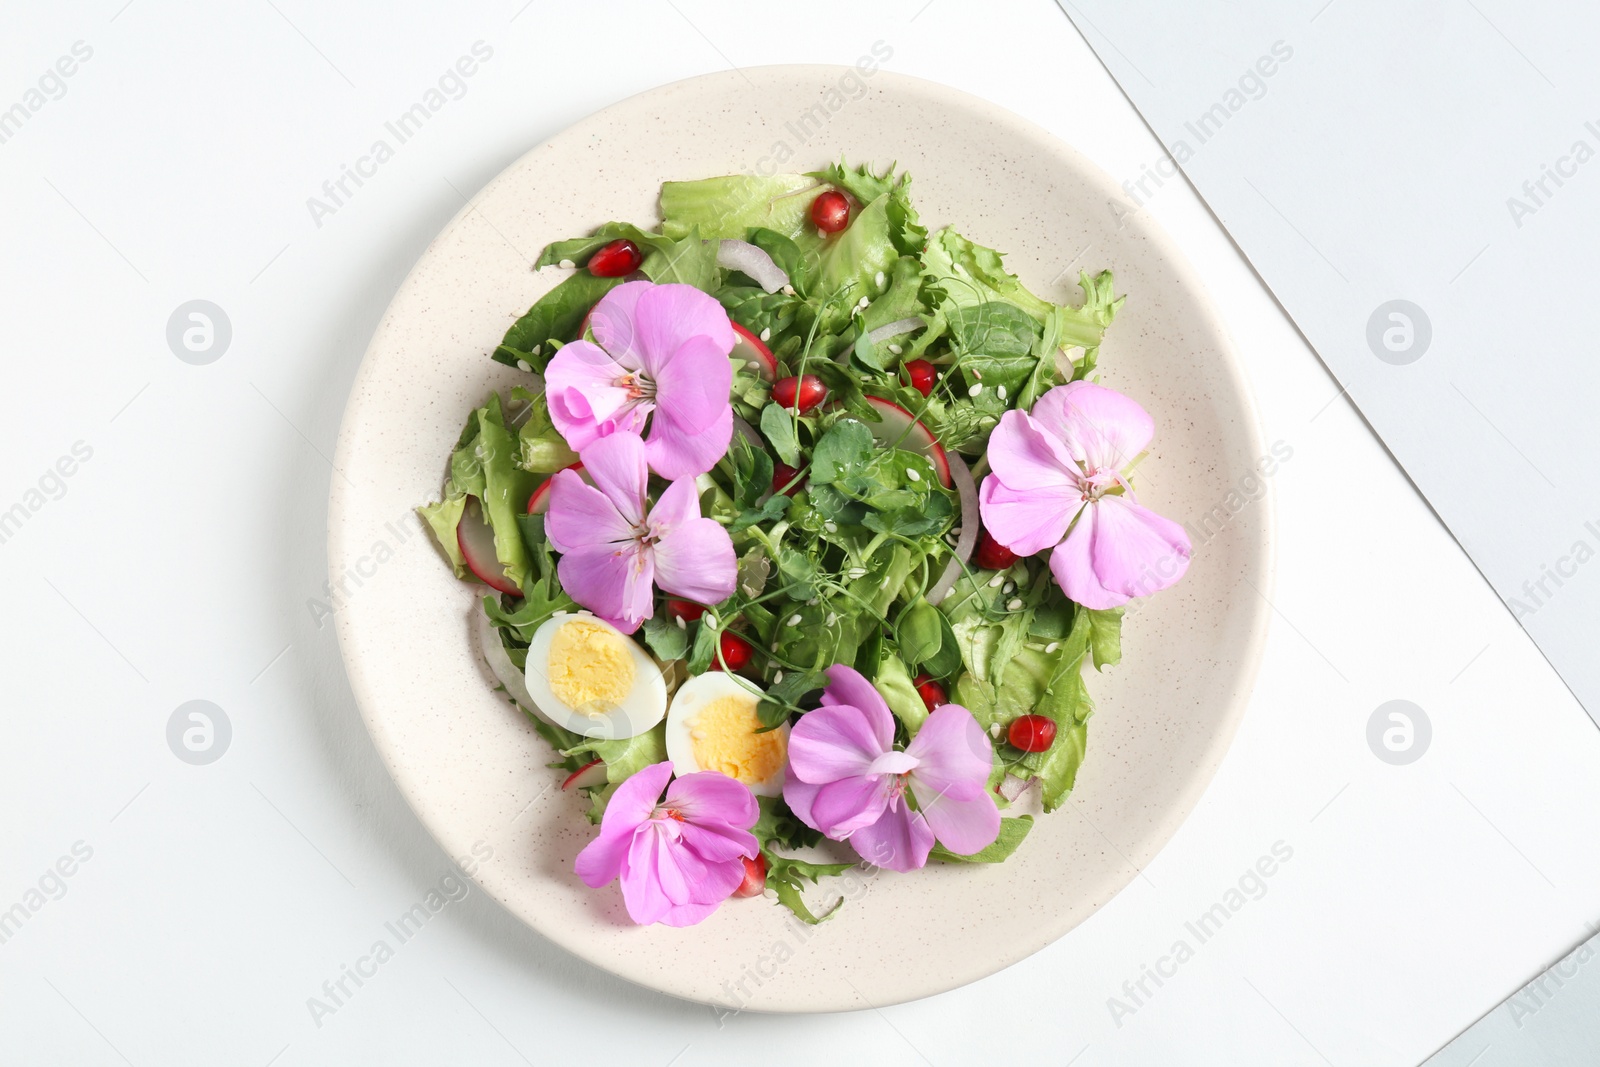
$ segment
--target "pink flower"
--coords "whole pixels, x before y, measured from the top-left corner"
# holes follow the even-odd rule
[[[1153,435],[1153,420],[1136,402],[1112,390],[1086,381],[1078,381],[1051,389],[1038,400],[1031,412],[1007,411],[989,439],[988,456],[993,473],[984,480],[979,493],[982,522],[994,539],[1021,556],[1053,548],[1049,565],[1058,584],[1070,599],[1091,609],[1106,609],[1171,586],[1185,573],[1191,556],[1191,542],[1181,526],[1139,505],[1122,471],[1145,449]]]
[[[640,770],[621,783],[606,805],[599,836],[582,850],[574,862],[577,875],[594,889],[619,878],[628,915],[638,924],[661,922],[671,926],[689,926],[706,918],[739,886],[744,876],[743,857],[756,858],[759,844],[750,829],[758,818],[758,804],[745,784],[717,772],[699,772],[680,777],[667,786],[673,764],[664,761]]]
[[[677,479],[705,473],[728,451],[732,430],[730,353],[736,339],[729,318],[716,299],[690,285],[635,281],[613,288],[593,309],[590,321],[595,342],[579,340],[562,347],[546,367],[545,382],[552,421],[571,447],[580,452],[601,438],[618,431],[642,433],[650,415],[647,462],[662,477]]]
[[[715,604],[734,593],[737,562],[729,533],[716,521],[701,517],[695,479],[674,480],[652,506],[648,507],[646,444],[633,432],[617,432],[595,441],[579,455],[593,486],[571,468],[554,474],[545,526],[550,542],[562,555],[558,564],[559,583],[573,600],[629,634],[653,615],[653,587],[699,603]]]
[[[967,708],[947,703],[930,714],[904,752],[893,749],[894,721],[884,700],[860,672],[837,664],[828,670],[821,708],[805,713],[791,729],[789,744],[790,771],[784,789],[784,799],[803,822],[834,840],[848,840],[862,857],[875,865],[903,872],[923,867],[936,837],[949,850],[962,855],[976,853],[996,840],[1000,826],[999,812],[987,786],[993,754],[987,737]]]

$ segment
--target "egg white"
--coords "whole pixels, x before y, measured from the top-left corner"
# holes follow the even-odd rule
[[[535,633],[528,650],[525,672],[527,691],[543,716],[556,725],[589,738],[622,739],[646,732],[662,721],[667,709],[667,689],[661,669],[647,650],[609,624],[587,612],[561,613],[543,623]],[[627,648],[634,664],[634,678],[630,690],[608,714],[592,715],[567,705],[553,692],[547,677],[551,641],[562,626],[577,617],[582,617],[611,631]]]
[[[695,717],[708,705],[726,696],[753,697],[758,700],[762,694],[759,686],[719,671],[712,671],[689,679],[678,687],[667,714],[666,743],[668,759],[673,763],[675,775],[681,776],[709,769],[700,765],[695,754],[692,733]],[[774,773],[765,780],[745,783],[757,796],[781,796],[785,775],[789,726],[786,722],[777,728],[783,739],[785,758]]]

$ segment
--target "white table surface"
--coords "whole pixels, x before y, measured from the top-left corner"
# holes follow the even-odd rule
[[[450,870],[385,776],[354,709],[330,626],[317,627],[307,601],[323,596],[328,454],[364,343],[402,275],[463,199],[531,145],[620,96],[735,63],[852,62],[880,40],[894,52],[884,66],[986,96],[1052,130],[1119,177],[1136,178],[1162,151],[1051,0],[991,4],[818,2],[755,19],[730,0],[600,5],[499,2],[316,5],[305,1],[34,3],[0,13],[0,112],[82,41],[93,53],[0,147],[0,346],[7,374],[0,395],[0,514],[20,503],[27,515],[0,544],[6,691],[0,725],[0,910],[37,904],[0,945],[0,1062],[92,1065],[627,1062],[647,1065],[782,1062],[1141,1064],[1415,1064],[1580,940],[1600,914],[1600,775],[1597,731],[1345,400],[1206,210],[1177,179],[1146,203],[1206,276],[1254,380],[1269,438],[1294,449],[1272,482],[1280,539],[1275,623],[1249,716],[1207,796],[1164,853],[1100,914],[1044,952],[988,980],[920,1003],[838,1017],[729,1017],[626,985],[552,948],[475,891],[448,905],[333,1013],[314,1020],[306,1004]],[[416,136],[318,227],[305,203],[480,39],[494,54]],[[231,347],[205,367],[175,359],[164,336],[172,310],[195,298],[216,302],[232,321]],[[199,767],[176,759],[165,736],[175,708],[198,698],[224,708],[233,736],[222,759]],[[1393,698],[1423,707],[1434,733],[1420,760],[1392,767],[1367,747],[1368,718]],[[1280,841],[1293,856],[1202,945],[1187,929]],[[1195,950],[1146,996],[1124,992],[1182,940]],[[46,474],[75,447],[92,455],[59,480]]]

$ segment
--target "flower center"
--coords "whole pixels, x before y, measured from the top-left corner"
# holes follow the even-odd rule
[[[629,371],[616,380],[616,386],[627,391],[629,401],[647,400],[653,401],[656,393],[656,385],[651,379],[636,371]]]

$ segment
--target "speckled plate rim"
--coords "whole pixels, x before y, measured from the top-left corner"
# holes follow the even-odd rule
[[[1243,551],[1260,593],[1231,606],[1243,615],[1247,639],[1233,650],[1234,669],[1207,746],[1194,755],[1192,772],[1131,852],[1143,867],[1171,838],[1202,796],[1230,745],[1248,703],[1265,646],[1275,565],[1273,491],[1269,481],[1252,520],[1245,525]],[[359,454],[368,413],[361,402],[364,387],[386,372],[380,345],[396,308],[408,298],[418,277],[485,197],[514,178],[525,161],[561,142],[588,136],[590,130],[625,114],[646,114],[653,98],[700,85],[710,90],[738,79],[793,80],[797,86],[845,76],[850,68],[787,64],[702,75],[643,92],[596,112],[528,151],[475,195],[434,239],[402,283],[357,372],[338,438],[334,467],[342,473]],[[984,978],[1044,948],[1083,921],[1136,876],[1131,869],[1118,884],[1076,903],[1077,911],[1034,937],[994,947],[993,954],[964,961],[959,975],[930,977],[907,972],[895,988],[876,987],[870,1000],[857,990],[845,997],[836,986],[785,991],[780,1000],[740,1005],[742,1010],[804,1013],[859,1009],[919,999]],[[1194,296],[1202,331],[1212,336],[1221,357],[1216,370],[1232,394],[1238,431],[1249,454],[1264,454],[1264,438],[1251,390],[1228,333],[1201,280],[1173,240],[1143,215],[1126,222]],[[464,839],[450,825],[430,815],[430,794],[440,786],[418,780],[390,742],[389,723],[363,659],[355,653],[357,617],[337,613],[336,628],[352,691],[374,744],[410,807],[447,853],[460,856]],[[1117,182],[1049,132],[985,100],[936,83],[879,70],[873,77],[872,89],[908,95],[946,107],[976,113],[1005,133],[1035,143],[1062,159],[1078,180],[1097,189],[1107,204],[1128,204]],[[517,917],[559,945],[607,971],[662,993],[716,1006],[720,1001],[699,984],[665,979],[658,969],[614,953],[596,951],[585,931],[569,929],[529,912],[506,886],[475,875],[474,880]],[[354,496],[349,481],[336,476],[331,485],[328,526],[329,573],[336,582],[360,551],[359,540],[371,530],[356,521]]]

